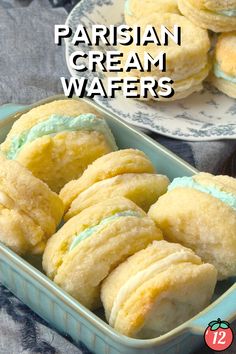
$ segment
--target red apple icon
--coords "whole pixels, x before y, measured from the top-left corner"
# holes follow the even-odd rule
[[[217,321],[211,321],[208,326],[204,334],[204,337],[206,345],[211,349],[217,351],[223,351],[229,348],[233,342],[234,338],[234,335],[229,323],[226,321],[221,321],[221,319],[217,319]]]

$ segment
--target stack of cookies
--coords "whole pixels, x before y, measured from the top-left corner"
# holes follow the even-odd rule
[[[216,44],[213,71],[211,78],[214,85],[216,87],[222,92],[231,97],[236,99],[236,32],[222,33],[218,38],[217,44]]]
[[[30,170],[34,176],[42,180],[55,192],[59,192],[64,185],[71,180],[79,177],[87,167],[91,163],[99,157],[105,154],[117,149],[114,138],[106,122],[98,112],[89,105],[83,101],[73,100],[57,100],[37,107],[22,115],[13,125],[5,141],[1,146],[2,153],[9,159],[14,159]]]
[[[105,120],[88,105],[78,100],[60,100],[37,107],[26,113],[14,124],[5,141],[1,146],[0,165],[0,240],[17,253],[28,258],[32,255],[40,255],[44,271],[57,284],[90,310],[104,306],[107,322],[119,332],[134,338],[151,338],[162,335],[192,317],[208,305],[213,295],[217,279],[224,279],[236,275],[236,181],[232,178],[201,173],[194,176],[177,178],[170,184],[168,177],[158,174],[151,160],[141,151],[133,149],[118,150],[112,134]]]
[[[196,1],[192,0],[178,0],[178,5],[180,10],[182,14],[188,18],[199,27],[202,28],[208,29],[214,32],[228,32],[236,30],[236,0],[200,0]]]
[[[129,46],[121,49],[124,53],[124,59],[128,57],[129,53],[133,51],[141,53],[145,51],[155,57],[162,51],[166,52],[167,56],[167,69],[165,75],[154,66],[150,72],[141,73],[134,70],[128,73],[122,73],[122,76],[128,76],[139,77],[145,75],[151,76],[157,78],[164,76],[170,77],[174,82],[173,87],[175,93],[171,100],[177,100],[188,96],[193,93],[202,89],[204,80],[209,78],[212,84],[221,91],[229,96],[236,98],[236,31],[236,0],[202,0],[198,1],[192,0],[146,0],[145,5],[139,0],[125,0],[124,14],[126,23],[131,26],[138,25],[144,30],[147,25],[152,25],[158,30],[161,24],[170,29],[175,25],[180,26],[182,32],[181,43],[181,47],[173,44],[169,47],[151,45],[140,47]],[[220,33],[225,32],[220,36],[216,45],[214,60],[210,51],[211,45],[210,40],[212,32]],[[160,96],[157,100],[167,100]],[[149,99],[154,99],[150,94]]]
[[[206,30],[199,28],[185,17],[179,14],[164,12],[155,13],[154,11],[146,17],[139,20],[139,25],[144,32],[147,25],[153,25],[158,33],[163,25],[169,29],[173,29],[176,24],[181,27],[181,46],[170,40],[168,46],[158,46],[152,43],[142,46],[136,46],[132,44],[129,46],[125,46],[121,49],[124,54],[123,60],[125,63],[130,52],[136,52],[140,58],[144,58],[143,52],[148,52],[152,58],[158,57],[162,51],[166,53],[166,72],[159,71],[159,67],[152,65],[151,72],[141,72],[137,70],[132,70],[128,72],[119,73],[121,77],[127,76],[139,78],[145,76],[152,76],[156,79],[163,77],[170,77],[174,82],[172,86],[175,92],[172,97],[167,99],[160,96],[156,99],[165,101],[181,99],[186,97],[193,93],[202,89],[202,82],[208,76],[210,69],[209,55],[210,45],[210,39]],[[154,99],[150,94],[149,99]]]

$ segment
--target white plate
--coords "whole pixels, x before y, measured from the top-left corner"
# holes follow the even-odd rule
[[[96,97],[95,101],[102,106],[121,117],[127,122],[143,128],[148,129],[166,136],[183,140],[196,141],[226,139],[236,139],[236,100],[230,98],[220,93],[217,89],[205,85],[204,91],[193,94],[189,97],[175,102],[170,102],[162,103],[154,102],[150,104],[139,101],[118,96],[113,99],[107,99],[100,97]],[[124,22],[123,16],[124,0],[83,0],[74,7],[67,20],[67,24],[74,30],[79,23],[90,29],[92,24],[117,25]],[[90,81],[95,75],[105,80],[104,74],[100,72],[94,73],[89,72],[79,73],[67,65],[72,76],[86,76]],[[74,51],[79,49],[71,44],[71,39],[66,39],[66,56],[68,65],[68,56]],[[79,48],[87,52],[90,48],[81,44]],[[108,47],[99,47],[99,50],[108,50]]]

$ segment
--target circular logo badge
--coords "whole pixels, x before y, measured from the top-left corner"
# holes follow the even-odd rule
[[[229,348],[233,342],[234,338],[234,335],[229,323],[226,321],[221,321],[221,319],[216,320],[218,321],[211,321],[208,326],[206,330],[205,329],[204,337],[206,345],[211,349],[215,351],[223,351]]]

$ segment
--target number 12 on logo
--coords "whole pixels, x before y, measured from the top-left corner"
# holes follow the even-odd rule
[[[204,334],[204,339],[207,346],[211,349],[215,351],[223,351],[229,348],[232,344],[234,339],[234,335],[232,330],[230,327],[229,323],[226,321],[221,321],[221,319],[216,320],[218,321],[211,321],[208,326]]]

